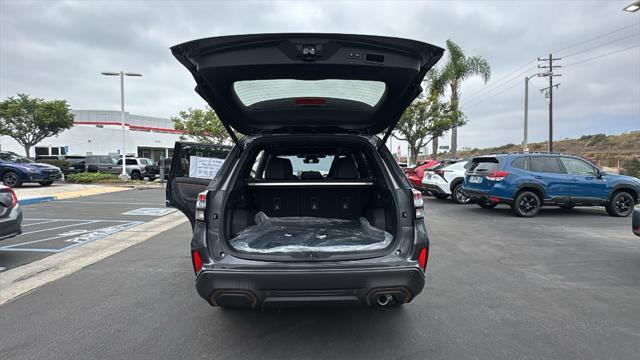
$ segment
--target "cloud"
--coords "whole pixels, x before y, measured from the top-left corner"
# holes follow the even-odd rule
[[[601,2],[570,1],[464,2],[439,1],[433,2],[341,2],[319,1],[301,2],[110,1],[52,2],[0,1],[0,94],[2,98],[24,92],[41,98],[65,98],[76,109],[119,109],[118,81],[114,78],[100,76],[101,71],[127,70],[143,73],[144,77],[126,79],[126,107],[129,112],[147,115],[169,117],[188,107],[201,107],[206,104],[193,91],[194,81],[169,53],[170,46],[197,38],[233,34],[271,32],[342,32],[406,37],[444,46],[446,39],[453,39],[470,55],[482,55],[492,63],[493,79],[486,86],[478,79],[469,79],[462,87],[464,110],[471,121],[459,131],[459,145],[471,147],[518,143],[522,140],[523,75],[504,82],[495,82],[529,61],[523,70],[536,65],[534,58],[629,24],[638,24],[625,30],[559,53],[565,55],[640,32],[640,16],[621,11],[628,0]],[[555,80],[562,83],[555,96],[555,126],[557,138],[580,136],[585,133],[620,132],[640,129],[640,47],[559,70],[564,76]],[[545,140],[547,132],[547,104],[536,88],[546,87],[545,80],[534,78],[530,84],[530,141]],[[563,60],[558,63],[567,64],[640,43],[640,34]]]

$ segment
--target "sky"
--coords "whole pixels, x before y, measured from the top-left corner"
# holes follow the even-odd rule
[[[205,1],[0,1],[0,99],[22,93],[45,99],[66,99],[73,109],[119,110],[119,84],[117,78],[99,75],[103,71],[125,71],[142,73],[143,77],[125,79],[126,110],[135,114],[168,118],[189,107],[203,107],[207,105],[193,90],[195,84],[191,76],[169,52],[170,46],[202,37],[269,32],[319,32],[350,33],[405,37],[444,47],[448,38],[458,43],[469,56],[484,56],[492,66],[492,79],[485,85],[480,78],[471,78],[463,82],[461,104],[469,124],[459,129],[458,147],[484,147],[523,142],[524,76],[536,74],[537,58],[553,52],[563,67],[555,70],[560,75],[554,81],[561,84],[554,92],[554,138],[559,139],[597,133],[616,134],[640,129],[640,12],[630,13],[621,10],[633,0],[587,1],[425,1],[392,2],[380,1],[213,2]],[[548,137],[548,106],[544,96],[538,90],[548,85],[546,79],[534,77],[530,82],[529,101],[529,142],[542,141]],[[444,136],[439,145],[449,145],[449,136]]]

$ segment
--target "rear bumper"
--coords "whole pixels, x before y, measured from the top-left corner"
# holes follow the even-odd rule
[[[482,199],[487,200],[491,202],[496,202],[505,204],[510,205],[513,203],[513,200],[508,198],[493,196],[490,191],[484,191],[476,189],[465,187],[463,185],[463,190],[466,195],[472,200],[476,201]]]
[[[423,190],[432,192],[433,193],[449,195],[451,194],[445,190],[446,188],[441,187],[441,186],[436,184],[426,183],[423,182],[422,185]]]
[[[269,270],[265,269],[251,270],[202,270],[196,278],[196,287],[199,294],[213,306],[243,307],[254,308],[324,305],[334,306],[345,305],[354,305],[377,306],[379,297],[386,297],[393,303],[402,303],[409,302],[422,291],[425,283],[424,273],[418,267],[408,266],[407,267],[327,270]]]

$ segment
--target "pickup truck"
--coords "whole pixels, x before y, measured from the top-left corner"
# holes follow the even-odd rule
[[[149,180],[153,180],[160,177],[160,171],[161,165],[164,159],[164,175],[165,179],[164,180],[168,179],[168,175],[171,167],[171,163],[172,159],[170,158],[163,158],[158,162],[152,165],[147,165],[146,167],[147,175],[149,178]]]

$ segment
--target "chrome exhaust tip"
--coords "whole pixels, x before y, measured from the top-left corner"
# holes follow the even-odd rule
[[[379,306],[386,306],[390,304],[393,300],[393,298],[391,295],[387,294],[383,295],[381,295],[377,297],[377,302]]]

